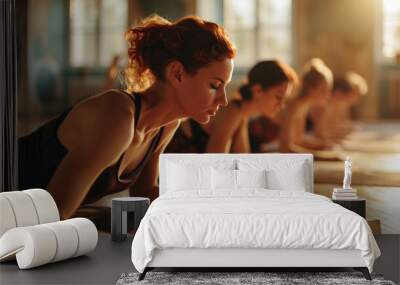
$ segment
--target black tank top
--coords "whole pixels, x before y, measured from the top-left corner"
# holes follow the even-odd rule
[[[49,182],[58,166],[68,152],[68,151],[62,144],[58,138],[57,133],[58,128],[72,109],[71,107],[54,119],[45,124],[30,134],[18,139],[19,163],[19,189],[40,188],[46,189]],[[162,127],[156,136],[152,141],[143,159],[133,171],[121,177],[118,176],[118,171],[124,155],[124,152],[115,164],[105,169],[97,178],[91,187],[85,199],[84,203],[90,203],[96,201],[106,194],[115,193],[128,188],[134,184],[140,175],[144,167],[155,150],[161,138],[164,128]],[[133,100],[135,107],[135,126],[139,120],[141,108],[141,97],[135,93],[133,98],[130,94],[124,92]]]

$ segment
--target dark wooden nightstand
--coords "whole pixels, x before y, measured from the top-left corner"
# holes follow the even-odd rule
[[[345,208],[354,212],[358,214],[364,218],[366,218],[366,199],[363,199],[359,198],[361,199],[351,200],[338,200],[332,199],[333,202],[338,204]]]

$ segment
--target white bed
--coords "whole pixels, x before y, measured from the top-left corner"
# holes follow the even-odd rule
[[[313,159],[311,155],[304,154],[164,154],[160,158],[160,197],[153,202],[138,229],[132,244],[132,262],[143,278],[147,270],[157,267],[304,267],[352,267],[361,269],[367,279],[372,270],[373,262],[381,253],[365,220],[356,214],[341,207],[325,197],[313,194]],[[230,174],[234,175],[235,186],[230,186]],[[266,182],[265,186],[259,185],[262,177]],[[211,165],[211,176],[208,171]]]

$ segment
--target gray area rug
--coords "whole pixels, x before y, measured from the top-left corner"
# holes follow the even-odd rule
[[[363,284],[396,285],[392,281],[384,280],[381,275],[372,275],[373,281],[366,280],[361,272],[148,272],[144,280],[138,281],[139,273],[132,273],[122,274],[116,284],[118,285],[149,284],[155,284],[159,285],[168,284],[174,285],[199,284],[211,284],[215,285],[220,284],[227,285],[238,284],[266,284],[270,285],[281,284],[285,285],[310,284],[325,284],[332,285]]]

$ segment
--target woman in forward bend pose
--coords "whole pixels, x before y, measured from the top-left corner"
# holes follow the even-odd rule
[[[309,152],[314,153],[318,150],[323,150],[331,147],[323,141],[314,136],[306,133],[306,120],[312,108],[316,106],[322,106],[326,105],[331,94],[331,90],[333,82],[333,78],[331,70],[325,64],[322,60],[315,58],[306,64],[302,80],[302,87],[297,98],[290,103],[282,116],[280,136],[280,152]]]
[[[157,173],[159,157],[172,137],[182,118],[191,118],[200,123],[207,123],[220,107],[227,104],[225,88],[231,78],[235,49],[221,26],[195,17],[185,17],[172,23],[158,16],[154,16],[144,20],[142,24],[128,30],[125,36],[129,45],[128,55],[129,63],[125,73],[127,90],[110,90],[89,98],[70,108],[58,117],[38,129],[31,134],[19,139],[19,189],[40,187],[48,190],[54,198],[59,209],[61,217],[65,219],[71,217],[81,204],[94,202],[106,195],[129,189],[131,195],[154,198],[158,196]]]
[[[322,106],[310,113],[316,136],[321,139],[338,143],[355,128],[351,118],[351,110],[355,105],[359,103],[362,96],[365,96],[368,91],[368,86],[364,78],[354,72],[347,72],[344,76],[336,77],[334,80],[332,94],[327,105]]]
[[[168,147],[168,152],[226,153],[230,152],[241,153],[247,153],[251,151],[250,146],[248,128],[249,119],[258,115],[269,117],[273,117],[282,107],[286,98],[292,89],[293,85],[297,82],[297,76],[294,70],[288,65],[278,60],[269,60],[259,62],[250,69],[247,78],[247,83],[243,84],[238,90],[236,98],[231,101],[228,106],[224,108],[216,114],[208,124],[201,125],[192,120],[188,120],[183,123]]]

